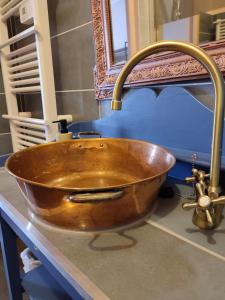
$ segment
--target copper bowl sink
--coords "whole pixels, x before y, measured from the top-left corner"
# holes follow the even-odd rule
[[[97,139],[88,139],[72,140],[35,146],[15,153],[7,161],[6,168],[16,179],[26,199],[29,210],[41,220],[53,225],[68,229],[81,230],[95,230],[112,228],[132,222],[148,213],[153,202],[156,198],[160,187],[166,178],[167,173],[173,166],[175,162],[174,156],[159,146],[143,141],[124,139],[99,138]]]

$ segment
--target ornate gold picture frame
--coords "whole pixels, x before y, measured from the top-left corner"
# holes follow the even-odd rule
[[[134,68],[126,83],[126,87],[146,86],[169,82],[180,82],[190,80],[195,80],[209,77],[206,70],[196,61],[190,57],[179,53],[169,52],[165,52],[148,58]],[[94,35],[96,55],[95,78],[95,82],[96,98],[100,100],[109,99],[111,98],[114,84],[119,73],[124,64],[125,63],[113,64],[112,49],[112,42],[111,29],[110,14],[108,0],[91,0],[93,21]],[[218,65],[221,71],[225,73],[225,40],[207,43],[200,46],[210,54]]]

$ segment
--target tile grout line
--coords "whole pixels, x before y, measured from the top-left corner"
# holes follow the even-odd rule
[[[159,229],[177,238],[178,239],[183,241],[193,246],[194,247],[198,248],[200,250],[225,262],[225,257],[203,246],[199,245],[199,244],[188,239],[163,226],[154,221],[149,220],[145,221],[150,225]]]
[[[86,26],[90,24],[92,24],[93,21],[89,21],[89,22],[83,24],[76,27],[70,29],[66,31],[59,33],[55,35],[51,36],[51,39],[53,39],[60,36],[71,32],[77,29],[79,29]]]

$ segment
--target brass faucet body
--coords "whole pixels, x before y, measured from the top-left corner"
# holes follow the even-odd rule
[[[206,209],[200,205],[201,201],[200,197],[196,200],[199,200],[196,205],[193,220],[196,225],[204,229],[208,228],[210,229],[218,225],[221,219],[221,207],[217,208],[218,204],[211,202],[218,197],[220,193],[220,188],[219,184],[221,164],[223,130],[224,114],[225,92],[223,77],[219,69],[213,59],[209,56],[199,47],[192,44],[176,41],[164,41],[152,44],[136,53],[134,56],[130,58],[121,71],[116,81],[113,93],[112,106],[112,110],[120,110],[122,107],[122,100],[121,102],[123,86],[128,76],[136,65],[141,61],[150,55],[165,51],[177,51],[189,55],[197,60],[204,67],[205,67],[209,74],[213,83],[215,91],[215,107],[214,112],[213,135],[212,142],[211,161],[209,179],[209,183],[206,187],[204,192],[210,200],[209,206]],[[211,216],[213,224],[209,222]]]

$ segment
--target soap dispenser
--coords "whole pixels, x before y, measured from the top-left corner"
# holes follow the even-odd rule
[[[69,140],[73,138],[73,133],[68,131],[67,125],[68,125],[67,121],[66,119],[62,119],[60,120],[52,122],[55,123],[59,123],[59,130],[56,136],[56,141],[60,141]]]

